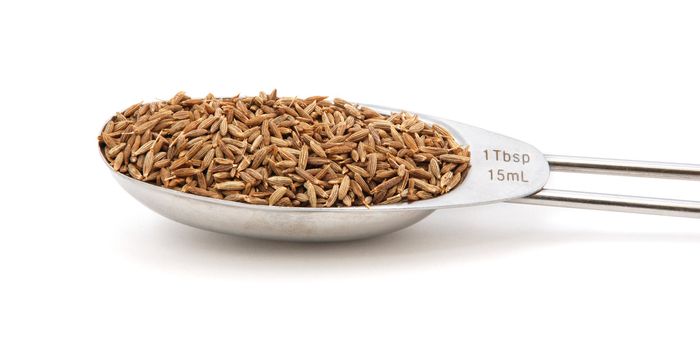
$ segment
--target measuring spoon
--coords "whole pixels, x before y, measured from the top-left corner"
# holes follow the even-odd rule
[[[181,223],[206,230],[255,238],[294,241],[338,241],[364,238],[397,231],[416,223],[438,209],[472,206],[498,202],[507,202],[679,216],[700,217],[700,202],[545,189],[551,171],[561,171],[700,180],[700,165],[661,163],[544,155],[533,146],[518,140],[482,129],[457,122],[420,114],[421,119],[430,123],[437,123],[449,130],[459,144],[471,146],[471,166],[463,182],[446,194],[430,199],[413,202],[366,207],[336,207],[328,208],[286,207],[254,205],[193,195],[140,181],[112,170],[110,165],[103,159],[118,183],[130,194],[143,204],[161,215]],[[383,115],[401,110],[369,105]]]

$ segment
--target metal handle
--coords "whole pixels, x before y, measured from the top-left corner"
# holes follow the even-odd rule
[[[690,164],[669,163],[625,160],[578,157],[572,157],[552,155],[547,155],[546,158],[552,171],[556,171],[600,174],[630,176],[662,178],[690,180],[700,180],[700,165]]]
[[[529,204],[577,208],[628,212],[700,218],[700,201],[688,201],[668,199],[629,196],[595,193],[544,189],[528,197],[516,199],[511,202]],[[690,180],[700,180],[700,165],[688,164],[664,163],[608,159],[558,156],[552,155],[546,157],[552,171],[647,177]]]

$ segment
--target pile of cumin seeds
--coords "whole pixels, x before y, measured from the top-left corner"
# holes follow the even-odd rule
[[[404,112],[383,115],[371,109],[336,98],[330,101],[324,96],[315,96],[302,99],[295,97],[280,97],[275,90],[268,94],[262,92],[257,96],[245,97],[217,98],[210,94],[204,98],[190,98],[181,91],[167,101],[135,104],[116,114],[104,127],[98,138],[104,156],[114,170],[136,179],[167,188],[207,197],[263,205],[308,207],[369,206],[373,204],[388,204],[432,198],[448,192],[454,188],[466,177],[470,162],[469,148],[458,144],[446,129],[435,124],[430,125],[421,121],[417,115]]]

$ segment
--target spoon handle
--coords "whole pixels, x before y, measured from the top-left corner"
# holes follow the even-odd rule
[[[700,218],[700,201],[693,201],[608,194],[546,189],[546,188],[530,196],[513,200],[510,202],[518,203],[588,209],[604,210],[685,217]],[[700,165],[607,159],[578,157],[556,156],[552,155],[546,157],[552,171],[645,177],[690,180],[700,180]]]
[[[574,208],[604,210],[648,214],[687,217],[700,218],[700,202],[694,201],[687,201],[668,199],[628,196],[596,193],[569,191],[544,189],[528,197],[511,200],[514,203],[541,205]]]
[[[700,180],[700,165],[694,164],[687,164],[641,161],[611,159],[546,155],[545,157],[549,164],[552,171],[614,175],[675,179],[692,180]]]

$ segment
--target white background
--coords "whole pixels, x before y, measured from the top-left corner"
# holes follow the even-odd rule
[[[235,238],[187,227],[153,214],[121,190],[99,159],[95,139],[104,121],[114,112],[140,100],[166,98],[183,89],[193,96],[248,94],[277,87],[282,95],[329,95],[423,112],[473,124],[530,142],[546,153],[700,163],[700,8],[695,1],[556,1],[424,2],[301,2],[113,2],[19,1],[0,5],[0,71],[2,171],[0,246],[0,348],[143,349],[207,348],[346,349],[382,348],[687,349],[700,348],[700,220],[505,204],[440,211],[410,229],[374,239],[340,244],[292,244]],[[551,187],[700,199],[700,183],[556,175],[552,179]]]

